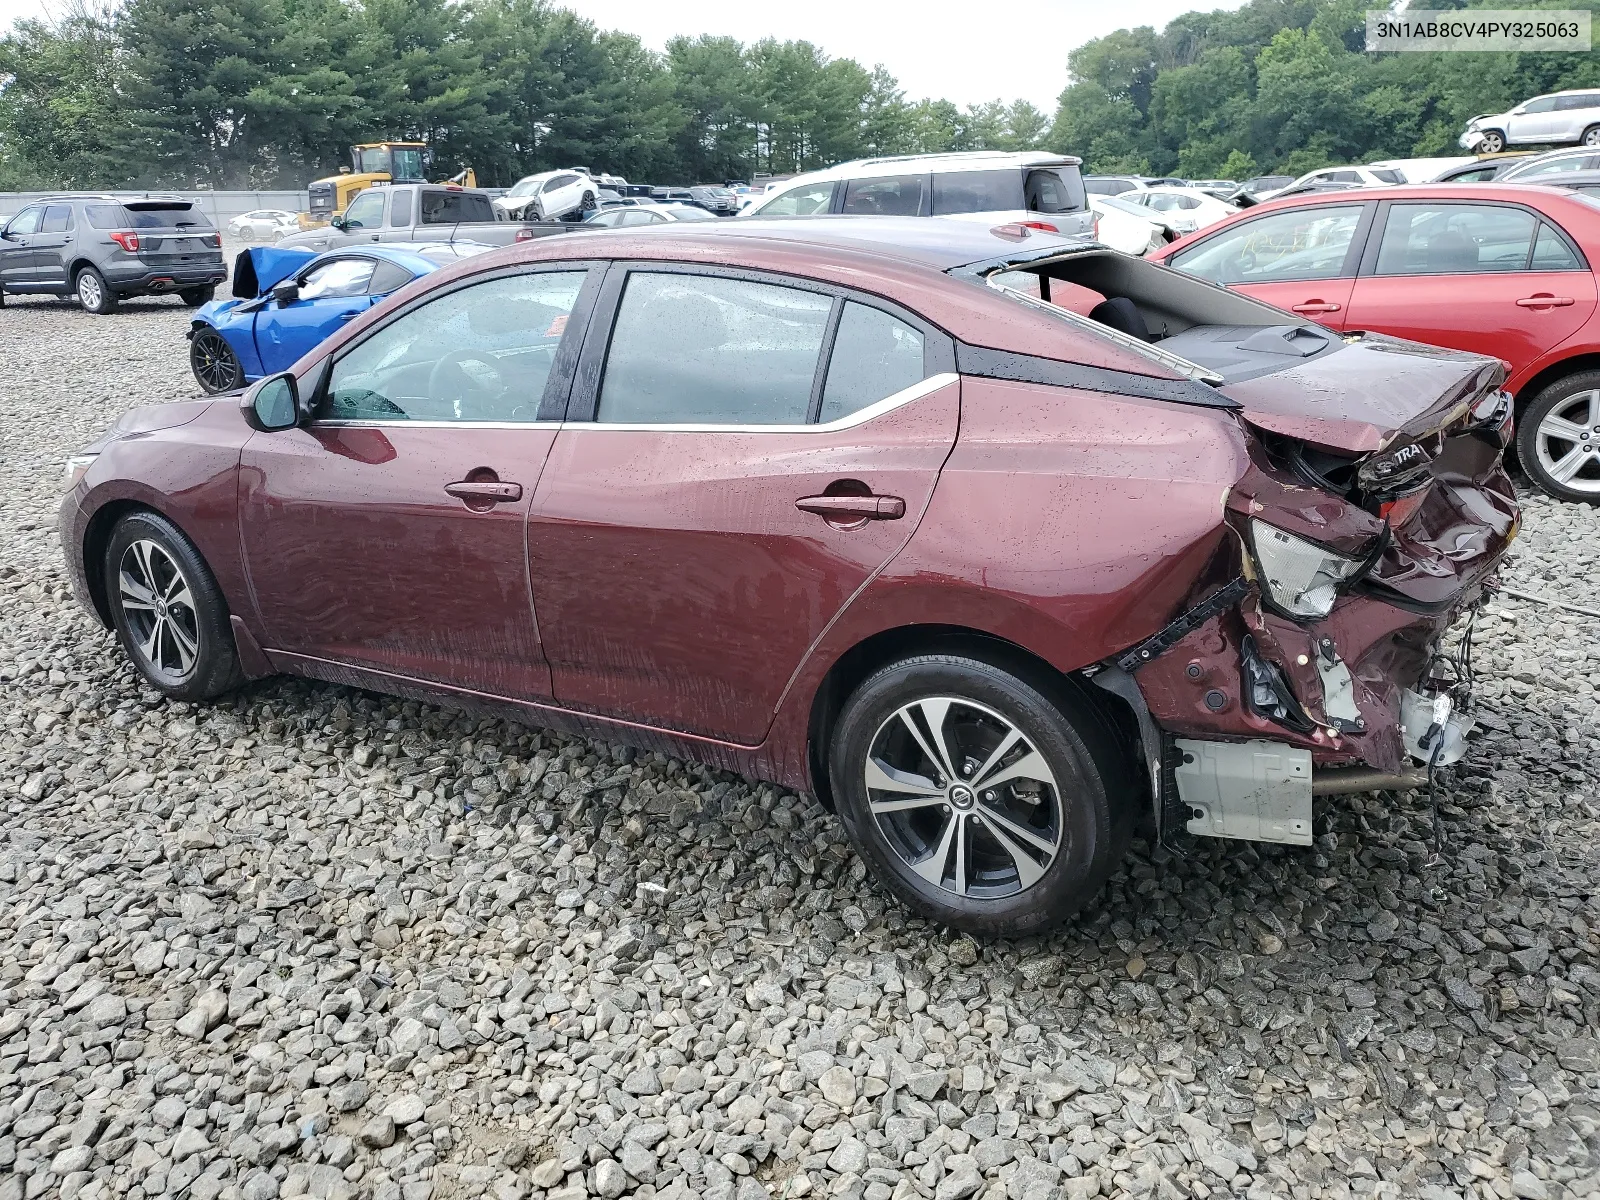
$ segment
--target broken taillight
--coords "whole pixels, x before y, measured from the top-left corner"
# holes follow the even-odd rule
[[[1407,494],[1382,501],[1379,506],[1378,515],[1386,520],[1391,527],[1398,527],[1404,524],[1420,509],[1431,489],[1432,484],[1431,479],[1427,484]]]
[[[140,241],[138,233],[134,231],[129,230],[125,231],[114,231],[109,234],[110,238],[126,251],[136,253],[140,247]]]

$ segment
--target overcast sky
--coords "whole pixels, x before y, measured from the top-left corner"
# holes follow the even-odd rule
[[[565,0],[564,4],[607,28],[630,31],[658,50],[673,35],[726,34],[748,43],[767,37],[810,40],[833,57],[853,57],[869,68],[881,62],[898,78],[909,98],[946,98],[963,105],[995,99],[1028,99],[1050,114],[1066,81],[1066,57],[1071,48],[1122,27],[1146,24],[1160,28],[1180,13],[1197,8],[1237,8],[1243,0],[1138,0],[1125,6],[1098,0],[1034,0],[992,8],[980,3],[886,3],[882,0],[806,0],[804,4],[782,5],[756,0],[684,5],[652,0]],[[0,28],[19,17],[40,15],[51,0],[0,0]]]

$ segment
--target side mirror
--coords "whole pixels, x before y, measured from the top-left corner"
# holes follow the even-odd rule
[[[330,225],[337,230],[344,231],[347,227],[347,218],[342,214],[336,214],[330,218]]]
[[[299,286],[292,279],[279,282],[272,289],[272,295],[281,307],[287,305],[299,298]]]
[[[273,432],[291,428],[299,424],[300,417],[298,387],[294,376],[286,372],[266,379],[245,393],[241,401],[241,409],[247,424],[253,429],[263,432]]]

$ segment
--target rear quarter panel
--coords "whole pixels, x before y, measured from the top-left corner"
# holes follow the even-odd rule
[[[1224,543],[1223,502],[1228,488],[1242,476],[1249,462],[1242,428],[1228,411],[1068,389],[967,377],[963,379],[961,430],[925,516],[904,551],[841,612],[804,663],[781,705],[768,746],[774,763],[801,763],[812,702],[828,671],[850,648],[884,631],[922,625],[961,626],[1015,642],[1065,672],[1079,669],[1160,631],[1182,608]]]

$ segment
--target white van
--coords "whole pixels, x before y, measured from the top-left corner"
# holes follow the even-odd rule
[[[741,216],[800,216],[826,214],[944,216],[996,224],[1018,224],[1065,235],[1093,236],[1095,217],[1089,208],[1078,158],[1041,152],[975,152],[885,157],[853,161],[795,177],[769,189],[767,194],[744,210]]]

